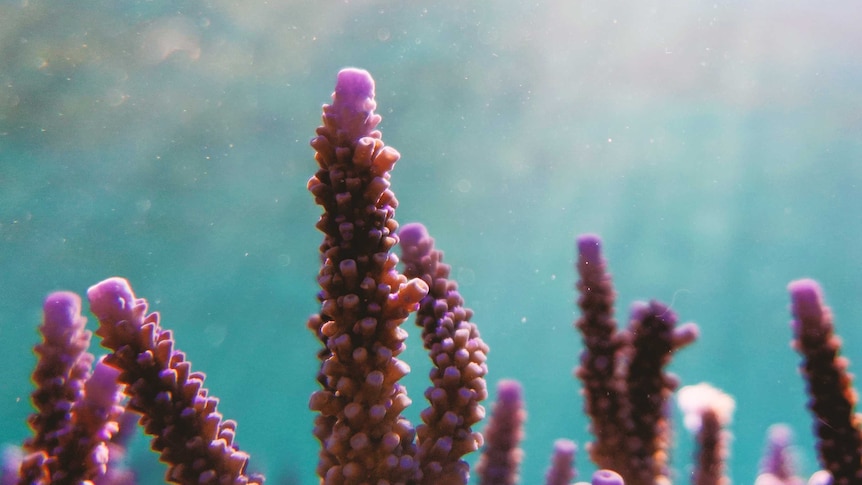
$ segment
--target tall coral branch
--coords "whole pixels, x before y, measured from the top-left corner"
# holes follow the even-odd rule
[[[731,482],[725,474],[731,436],[727,428],[730,423],[735,406],[735,401],[731,396],[706,383],[684,386],[677,394],[678,405],[684,416],[685,427],[695,435],[696,443],[694,464],[691,481],[692,485],[727,485]]]
[[[555,442],[551,460],[551,465],[547,471],[545,477],[545,485],[569,485],[576,476],[574,465],[574,458],[576,450],[576,445],[573,441],[565,439],[559,439]]]
[[[848,360],[840,355],[840,339],[835,335],[831,311],[825,304],[819,284],[813,280],[803,279],[791,282],[788,288],[791,296],[793,321],[791,325],[794,333],[793,347],[803,356],[801,372],[807,382],[810,399],[808,406],[814,418],[815,435],[819,438],[818,444],[821,466],[833,475],[833,485],[845,485],[862,483],[862,435],[859,416],[855,414],[856,394],[852,387],[851,375],[847,372]]]
[[[795,474],[795,466],[793,453],[791,448],[793,435],[790,427],[784,424],[774,424],[767,430],[767,442],[765,451],[760,464],[760,470],[754,485],[802,485],[806,482]]]
[[[46,298],[43,308],[43,323],[39,328],[45,340],[34,348],[39,358],[32,378],[37,387],[31,397],[37,412],[30,417],[29,423],[35,435],[24,442],[24,450],[29,454],[23,459],[20,483],[37,483],[49,479],[57,470],[57,461],[52,459],[71,423],[71,409],[83,394],[85,380],[89,376],[93,358],[87,351],[92,333],[85,329],[86,318],[80,315],[81,301],[78,295],[68,292],[54,292]]]
[[[577,269],[581,278],[577,285],[580,295],[578,302],[583,315],[575,324],[582,335],[584,347],[576,374],[583,382],[586,410],[591,419],[591,430],[597,440],[589,445],[590,457],[599,467],[616,471],[631,485],[649,485],[668,482],[667,458],[670,439],[669,419],[666,415],[667,401],[676,385],[676,378],[664,371],[673,351],[693,341],[698,333],[695,325],[689,324],[677,327],[675,315],[665,306],[657,302],[635,305],[628,329],[618,332],[613,315],[615,294],[601,251],[601,240],[595,235],[585,235],[578,238],[578,255]]]
[[[398,259],[391,251],[398,241],[394,216],[397,201],[389,186],[390,171],[399,158],[398,152],[384,145],[376,128],[381,118],[375,112],[374,81],[365,70],[345,69],[339,72],[332,104],[324,106],[323,123],[312,142],[320,168],[308,183],[308,188],[323,211],[316,227],[325,234],[320,249],[323,262],[319,275],[321,311],[309,320],[309,326],[327,348],[318,354],[322,362],[318,379],[323,387],[311,396],[310,408],[320,414],[315,421],[315,435],[322,443],[318,473],[328,485],[375,483],[383,479],[398,483],[417,479],[419,472],[415,459],[415,430],[400,413],[411,403],[404,388],[398,381],[409,372],[409,367],[396,357],[404,350],[405,331],[399,326],[429,290],[420,279],[409,280],[395,270]]]
[[[245,474],[249,455],[238,450],[234,442],[236,422],[223,419],[217,408],[218,399],[209,396],[204,384],[204,373],[192,372],[190,363],[182,352],[175,350],[171,332],[160,328],[157,313],[147,314],[147,300],[136,298],[127,281],[121,278],[110,278],[91,287],[87,292],[91,310],[101,324],[95,334],[102,336],[102,344],[113,351],[105,357],[105,363],[120,370],[119,381],[126,385],[125,392],[129,397],[128,408],[143,414],[141,421],[146,432],[154,437],[151,447],[161,454],[160,459],[171,466],[165,477],[169,482],[187,485],[239,485],[262,482],[261,477],[250,477]]]
[[[524,407],[522,386],[515,380],[503,380],[498,383],[497,390],[497,398],[493,406],[489,421],[484,431],[486,443],[476,467],[479,485],[515,485],[519,478],[519,469],[523,454],[520,444],[524,433],[523,429],[526,413]]]
[[[423,329],[422,338],[433,364],[430,376],[433,385],[424,392],[430,404],[421,415],[424,424],[417,426],[418,444],[417,458],[423,472],[422,483],[429,485],[440,484],[466,484],[469,477],[469,465],[459,458],[476,450],[482,445],[482,435],[470,428],[484,418],[485,410],[479,403],[487,397],[485,377],[487,373],[486,356],[489,349],[480,337],[477,327],[471,321],[472,311],[466,307],[455,282],[449,279],[450,267],[442,262],[443,252],[434,249],[434,242],[423,225],[415,223],[406,225],[399,232],[405,269],[404,274],[409,278],[421,278],[429,287],[429,293],[420,303],[415,322]]]
[[[665,371],[674,351],[694,340],[697,333],[691,325],[676,326],[677,316],[666,306],[658,301],[634,304],[630,324],[626,331],[626,340],[631,342],[627,357],[628,365],[626,376],[626,385],[630,408],[631,433],[625,441],[629,464],[629,476],[623,475],[629,485],[661,483],[670,483],[667,463],[671,444],[671,433],[668,401],[678,384],[677,377]]]
[[[577,239],[578,258],[577,269],[580,276],[577,286],[580,295],[578,303],[582,313],[576,324],[582,336],[584,348],[576,374],[583,383],[585,410],[590,417],[590,429],[596,440],[588,445],[591,460],[601,468],[628,471],[628,465],[620,451],[631,426],[629,418],[630,413],[625,384],[625,375],[619,361],[621,351],[626,344],[617,331],[617,324],[613,314],[614,310],[615,294],[611,277],[607,270],[607,265],[601,254],[601,241],[596,235],[584,235]]]

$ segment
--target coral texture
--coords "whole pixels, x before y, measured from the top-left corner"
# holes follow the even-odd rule
[[[840,356],[840,339],[835,335],[831,311],[825,304],[819,284],[809,278],[790,282],[789,291],[791,295],[793,320],[791,325],[794,333],[793,347],[803,356],[801,372],[807,383],[810,397],[809,407],[815,419],[815,428],[821,465],[833,476],[833,485],[846,485],[862,483],[862,434],[859,416],[855,413],[856,393],[852,387],[851,377],[847,370],[848,360]]]
[[[37,387],[31,397],[37,412],[30,417],[29,423],[34,432],[33,436],[25,441],[23,448],[28,454],[23,460],[19,483],[37,483],[54,480],[55,473],[65,474],[61,463],[57,460],[56,453],[59,449],[68,447],[67,438],[72,419],[70,411],[83,396],[85,383],[90,374],[93,355],[87,352],[92,332],[85,329],[86,318],[81,315],[81,300],[78,295],[68,292],[54,292],[47,297],[43,306],[43,323],[39,328],[45,340],[34,348],[39,358],[32,378]],[[81,473],[76,478],[84,478]]]
[[[485,410],[479,403],[488,397],[485,376],[488,370],[486,363],[488,347],[481,339],[476,325],[470,322],[473,312],[464,306],[464,301],[457,289],[457,283],[449,278],[450,267],[442,262],[443,254],[434,248],[434,242],[423,225],[414,223],[406,225],[399,231],[405,275],[409,278],[421,278],[429,288],[428,295],[422,299],[416,314],[416,323],[422,330],[422,339],[433,365],[430,377],[432,384],[424,394],[430,405],[421,415],[423,423],[417,427],[419,448],[416,455],[422,470],[422,483],[429,485],[440,483],[454,484],[459,483],[466,484],[469,476],[469,466],[461,457],[479,449],[483,442],[482,435],[471,428],[484,418]]]
[[[248,455],[238,450],[234,442],[236,422],[223,419],[217,408],[218,399],[211,397],[204,386],[204,373],[193,372],[183,353],[175,349],[171,332],[160,328],[158,313],[147,314],[147,301],[135,297],[127,281],[121,278],[110,278],[91,287],[87,293],[91,310],[98,319],[100,326],[96,332],[102,339],[102,344],[113,351],[105,357],[104,363],[120,371],[118,381],[126,385],[125,392],[129,397],[128,407],[144,416],[140,419],[146,432],[154,437],[151,447],[159,453],[162,461],[170,465],[166,477],[169,482],[182,484],[237,485],[262,482],[261,478],[245,476]]]
[[[312,142],[320,168],[308,183],[308,188],[324,211],[316,227],[325,234],[320,250],[323,263],[319,273],[321,311],[310,319],[309,326],[323,343],[319,380],[323,388],[312,395],[309,407],[318,413],[313,434],[322,442],[318,472],[328,485],[376,483],[382,480],[400,484],[415,480],[419,473],[416,460],[415,429],[401,414],[411,402],[399,380],[409,372],[409,366],[398,358],[404,349],[405,332],[400,326],[428,292],[428,285],[420,279],[409,280],[396,270],[397,258],[391,251],[398,241],[394,216],[397,201],[389,187],[390,172],[399,158],[398,152],[384,145],[375,129],[381,118],[375,113],[374,82],[366,71],[346,68],[339,73],[332,104],[324,106],[323,124]]]
[[[503,380],[498,383],[497,390],[497,399],[493,406],[491,416],[485,431],[486,446],[477,466],[477,472],[480,485],[513,485],[519,482],[519,468],[523,455],[519,445],[524,433],[523,429],[526,416],[526,412],[524,408],[522,386],[515,380]]]

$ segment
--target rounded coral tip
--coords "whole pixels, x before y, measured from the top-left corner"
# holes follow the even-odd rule
[[[597,471],[593,474],[591,484],[594,485],[624,485],[624,481],[622,477],[617,473],[613,471],[604,469]]]
[[[113,277],[102,281],[90,287],[87,292],[87,295],[92,313],[101,320],[111,317],[122,320],[125,313],[131,309],[135,302],[135,297],[127,280],[119,277]]]
[[[352,99],[356,99],[373,98],[375,87],[374,80],[368,71],[357,68],[345,68],[338,72],[335,91],[337,96],[345,96]]]
[[[509,405],[521,402],[523,393],[522,386],[517,380],[505,379],[499,382],[497,388],[498,396],[498,400],[502,403]]]
[[[554,443],[554,452],[567,455],[574,455],[577,449],[577,446],[574,441],[567,439],[557,439]]]
[[[788,287],[791,296],[793,316],[800,320],[819,319],[822,314],[822,291],[819,284],[814,279],[800,279],[791,282]]]
[[[598,264],[601,259],[601,240],[599,236],[595,234],[585,234],[577,237],[577,246],[580,257],[589,264]]]
[[[411,223],[403,225],[399,230],[398,233],[402,246],[414,247],[419,245],[421,241],[426,240],[429,236],[428,231],[424,225],[420,223]]]
[[[44,300],[43,311],[45,325],[42,328],[42,332],[48,340],[66,339],[71,332],[77,332],[82,330],[85,324],[86,319],[80,315],[81,307],[81,299],[77,294],[64,291],[59,291],[51,294]]]

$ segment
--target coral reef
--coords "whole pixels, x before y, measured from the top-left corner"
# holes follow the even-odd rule
[[[308,407],[316,413],[312,432],[321,444],[316,472],[326,485],[395,484],[466,484],[471,477],[466,455],[481,450],[475,473],[481,485],[518,484],[528,397],[516,380],[501,380],[484,434],[474,429],[485,416],[489,349],[425,226],[416,223],[399,228],[394,217],[398,202],[390,186],[391,171],[401,155],[382,141],[371,75],[351,67],[339,72],[332,103],[323,107],[323,123],[311,143],[319,167],[307,186],[322,211],[317,227],[324,235],[320,248],[319,310],[306,324],[320,341],[318,390],[311,394]],[[28,421],[34,435],[4,454],[0,483],[38,484],[57,483],[109,484],[135,481],[122,464],[123,444],[135,419],[152,438],[151,447],[168,467],[166,481],[181,484],[263,484],[263,476],[247,472],[249,457],[235,442],[237,423],[222,416],[204,384],[204,373],[191,370],[191,365],[145,300],[136,297],[126,279],[112,277],[93,286],[87,292],[90,309],[99,322],[96,334],[109,353],[94,363],[80,297],[71,292],[54,292],[45,299],[32,401],[35,411]],[[618,329],[614,311],[616,295],[598,235],[584,235],[577,239],[578,305],[582,314],[575,324],[584,344],[576,374],[583,384],[584,406],[595,439],[585,447],[599,470],[590,478],[593,485],[665,485],[677,480],[700,485],[725,485],[733,399],[705,384],[682,387],[677,398],[697,447],[691,477],[676,476],[670,468],[671,434],[670,401],[679,383],[666,369],[674,353],[698,338],[695,324],[681,324],[668,306],[656,301],[634,304],[627,327]],[[822,470],[810,477],[809,484],[852,485],[862,483],[862,436],[851,379],[820,285],[808,279],[790,283],[793,346],[802,356],[801,372],[807,383]],[[414,427],[402,413],[412,402],[400,381],[411,369],[400,359],[407,334],[402,325],[413,312],[432,365],[420,424]],[[771,430],[756,485],[798,485],[787,427],[775,426]],[[564,485],[575,479],[575,443],[562,437],[554,445],[545,484]],[[400,246],[404,268],[393,251]]]

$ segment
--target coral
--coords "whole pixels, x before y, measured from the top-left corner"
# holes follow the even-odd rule
[[[405,275],[409,278],[421,278],[427,285],[430,291],[420,302],[416,315],[416,323],[422,330],[422,339],[433,365],[430,377],[432,384],[424,394],[430,405],[422,414],[423,423],[417,427],[418,448],[416,457],[422,470],[422,483],[430,485],[438,483],[466,483],[469,476],[469,466],[461,457],[479,449],[483,443],[483,436],[470,428],[484,418],[485,411],[480,402],[487,398],[485,376],[488,370],[486,363],[488,347],[481,339],[476,325],[470,322],[473,312],[464,306],[464,301],[457,289],[457,283],[449,278],[450,267],[442,262],[443,254],[434,248],[434,242],[423,225],[414,223],[406,225],[399,231]]]
[[[160,454],[160,459],[170,465],[166,478],[173,483],[224,484],[237,485],[262,482],[259,478],[245,476],[248,454],[240,452],[234,443],[236,422],[223,419],[217,409],[218,399],[208,396],[203,373],[193,371],[184,354],[176,349],[171,333],[160,327],[157,313],[147,314],[147,301],[135,297],[126,279],[110,278],[91,287],[87,293],[91,310],[98,319],[100,326],[96,334],[102,338],[102,344],[113,351],[105,357],[104,363],[119,370],[118,382],[125,384],[125,393],[129,398],[127,407],[143,415],[141,423],[147,433],[154,436],[151,447]]]
[[[349,68],[339,72],[332,103],[323,107],[323,122],[311,144],[319,168],[306,185],[322,211],[316,227],[323,233],[318,276],[320,310],[306,322],[319,340],[317,380],[321,388],[311,394],[309,406],[316,414],[312,433],[321,443],[317,472],[324,485],[397,484],[411,485],[466,484],[471,476],[466,454],[482,449],[475,472],[481,485],[513,485],[519,481],[527,397],[518,381],[505,379],[498,383],[496,400],[483,436],[476,428],[486,414],[481,402],[487,398],[488,348],[428,231],[418,223],[399,228],[394,216],[398,204],[389,180],[400,153],[383,143],[374,96],[375,82],[364,70]],[[152,439],[151,446],[168,466],[166,481],[181,484],[263,484],[262,476],[247,472],[249,457],[235,445],[236,422],[224,419],[204,384],[204,374],[195,370],[143,299],[137,298],[126,280],[114,277],[92,286],[86,294],[99,326],[95,333],[110,352],[94,365],[79,296],[68,292],[51,293],[45,301],[32,400],[35,412],[28,421],[34,434],[22,446],[5,449],[0,483],[41,484],[52,483],[131,484],[135,477],[122,465],[123,445],[136,418]],[[590,477],[593,485],[663,485],[671,482],[669,401],[679,382],[666,369],[674,353],[698,338],[695,324],[680,324],[670,307],[655,301],[634,304],[626,328],[618,328],[614,314],[615,292],[598,236],[586,234],[577,239],[578,305],[582,313],[575,324],[584,344],[576,374],[583,384],[584,406],[595,439],[585,447],[599,469]],[[855,485],[862,482],[862,437],[851,375],[819,284],[807,279],[790,283],[793,347],[802,355],[801,372],[807,383],[822,470],[810,477],[809,484]],[[681,388],[678,401],[695,436],[697,451],[690,481],[696,485],[725,485],[732,398],[703,384]],[[412,403],[400,381],[411,369],[400,357],[407,333],[402,325],[413,311],[431,362],[430,383],[424,394],[428,403],[416,428],[401,413]],[[801,485],[794,471],[788,428],[772,427],[756,485]],[[563,438],[556,442],[545,480],[548,485],[566,485],[575,478],[575,443]],[[403,271],[393,250],[401,246]]]
[[[566,439],[557,439],[554,445],[551,461],[551,465],[546,474],[545,480],[546,485],[568,485],[575,478],[574,461],[574,457],[577,447],[573,441]]]
[[[818,283],[808,278],[791,282],[788,288],[791,295],[793,320],[792,327],[794,334],[793,346],[803,357],[801,372],[807,382],[810,398],[809,407],[815,419],[815,427],[821,464],[833,476],[833,485],[846,485],[862,483],[862,434],[859,415],[855,414],[856,392],[852,387],[851,376],[847,371],[848,360],[838,355],[840,351],[840,340],[834,333],[831,310],[824,304],[822,292]]]
[[[669,418],[667,414],[667,402],[677,384],[676,378],[663,371],[674,351],[694,341],[697,335],[697,328],[692,323],[676,327],[676,318],[671,310],[659,302],[641,303],[634,305],[628,328],[618,333],[613,313],[615,295],[610,277],[600,250],[600,239],[593,235],[579,236],[577,269],[581,277],[577,285],[581,296],[578,302],[583,315],[575,324],[583,335],[584,350],[576,374],[584,383],[585,409],[591,420],[591,430],[597,440],[588,447],[592,459],[598,466],[618,472],[629,485],[646,485],[669,482],[667,460],[670,443]]]
[[[515,380],[503,380],[498,383],[497,391],[498,395],[492,410],[491,417],[485,431],[486,446],[477,465],[477,471],[480,485],[513,485],[519,482],[519,466],[523,455],[519,445],[523,435],[523,428],[526,415],[524,408],[522,386]]]

